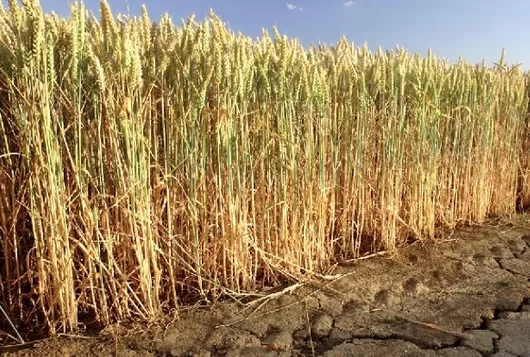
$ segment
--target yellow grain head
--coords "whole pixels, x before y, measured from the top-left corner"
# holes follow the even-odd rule
[[[87,51],[88,60],[89,68],[89,72],[94,78],[98,89],[101,93],[105,89],[106,85],[105,72],[103,67],[99,59],[91,46],[88,46]]]
[[[86,24],[85,15],[86,11],[83,5],[79,5],[76,1],[71,7],[72,18],[73,22],[72,27],[72,38],[71,36],[72,43],[71,47],[72,59],[72,63],[71,67],[72,73],[73,83],[77,83],[78,72],[79,68],[79,64],[82,59],[84,53],[84,49],[86,32]]]
[[[167,42],[170,38],[172,34],[173,26],[173,24],[170,16],[166,13],[167,14],[164,14],[160,20],[159,29],[159,34],[161,39],[165,42]]]
[[[37,0],[21,0],[25,11],[26,17],[27,41],[27,49],[31,52],[26,55],[26,59],[32,63],[37,59],[41,52],[44,41],[44,20],[40,5]]]
[[[22,11],[19,6],[17,0],[8,0],[8,4],[9,14],[11,18],[11,20],[15,28],[21,28],[22,24]]]
[[[53,33],[50,33],[47,35],[48,39],[46,42],[46,80],[48,88],[48,92],[51,94],[55,83],[56,75],[55,69],[54,48]]]
[[[138,37],[137,37],[132,41],[133,45],[131,49],[131,65],[129,71],[129,76],[131,88],[142,87],[143,81],[142,62],[140,52],[140,41]]]
[[[116,46],[115,51],[116,58],[121,58],[119,64],[124,73],[128,73],[130,70],[132,62],[132,54],[133,48],[130,36],[130,31],[128,23],[120,23],[120,34],[119,41],[116,42]]]
[[[146,6],[142,4],[141,25],[141,39],[142,47],[147,50],[151,47],[151,34],[152,24],[149,18]]]
[[[14,21],[9,14],[3,10],[3,12],[0,16],[0,36],[2,37],[3,45],[8,49],[11,54],[14,54],[16,50],[15,45],[17,38],[15,34],[12,29],[12,22]],[[14,63],[11,64],[14,66]]]
[[[113,15],[111,9],[106,0],[100,0],[100,9],[101,23],[105,45],[107,51],[113,48],[114,39],[116,31],[116,27]]]

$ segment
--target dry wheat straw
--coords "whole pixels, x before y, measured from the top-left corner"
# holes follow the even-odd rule
[[[114,17],[108,3],[100,1],[101,22],[90,16],[82,4],[73,3],[69,20],[43,14],[37,0],[25,0],[20,8],[14,0],[0,12],[1,119],[0,134],[0,194],[1,280],[0,299],[19,323],[37,315],[51,331],[77,329],[79,321],[107,323],[130,316],[154,320],[160,313],[179,306],[181,297],[214,299],[224,291],[249,291],[286,279],[299,279],[323,270],[335,261],[380,249],[391,250],[412,239],[434,239],[440,228],[453,228],[460,222],[480,222],[490,216],[511,213],[530,201],[529,170],[528,75],[501,61],[494,67],[460,61],[453,65],[429,52],[424,58],[399,49],[372,52],[341,39],[334,47],[320,45],[307,49],[275,30],[254,41],[229,30],[213,12],[200,24],[191,17],[177,28],[166,14],[154,25],[143,6],[140,18]]]

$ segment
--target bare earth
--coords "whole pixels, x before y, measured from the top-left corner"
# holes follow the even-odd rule
[[[226,302],[205,310],[195,310],[180,314],[179,318],[166,328],[149,328],[138,334],[123,328],[109,329],[115,331],[97,338],[59,337],[26,346],[1,350],[4,356],[14,357],[31,356],[231,356],[437,356],[453,357],[492,356],[499,357],[530,356],[530,215],[517,217],[500,225],[460,229],[443,243],[407,246],[391,256],[383,255],[336,267],[329,277],[316,283],[288,287],[283,291],[245,306]]]

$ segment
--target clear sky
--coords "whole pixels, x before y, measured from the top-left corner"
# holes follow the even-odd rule
[[[142,2],[146,4],[150,17],[156,22],[166,11],[178,25],[182,19],[195,12],[197,20],[203,20],[211,7],[231,29],[252,37],[260,36],[262,28],[270,29],[276,24],[281,33],[300,39],[304,45],[321,42],[336,43],[342,35],[359,46],[366,42],[373,51],[379,46],[391,50],[397,43],[411,52],[425,53],[430,46],[437,55],[455,61],[460,55],[472,62],[478,62],[485,58],[489,64],[499,59],[502,48],[506,48],[506,58],[509,64],[522,63],[524,69],[530,69],[530,0],[318,0],[170,0],[166,1],[148,0],[108,0],[113,12],[129,13],[132,17],[140,14]],[[68,0],[40,0],[45,12],[54,11],[61,15],[68,15]],[[84,0],[85,5],[98,16],[99,0]]]

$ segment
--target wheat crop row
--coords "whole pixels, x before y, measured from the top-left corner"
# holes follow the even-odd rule
[[[213,299],[324,273],[333,263],[378,250],[392,250],[412,240],[437,240],[438,233],[462,223],[481,222],[488,218],[513,213],[530,202],[530,143],[528,115],[529,76],[517,66],[472,64],[463,59],[453,64],[429,52],[424,58],[400,48],[373,52],[342,39],[333,46],[321,45],[308,48],[274,30],[254,40],[232,31],[213,13],[201,23],[190,17],[177,27],[167,15],[152,23],[144,6],[141,17],[115,16],[105,0],[101,0],[99,21],[81,4],[73,3],[69,18],[43,13],[38,0],[9,1],[0,11],[0,302],[18,324],[45,326],[51,332],[75,330],[89,318],[102,324],[131,317],[150,320],[193,299]]]

